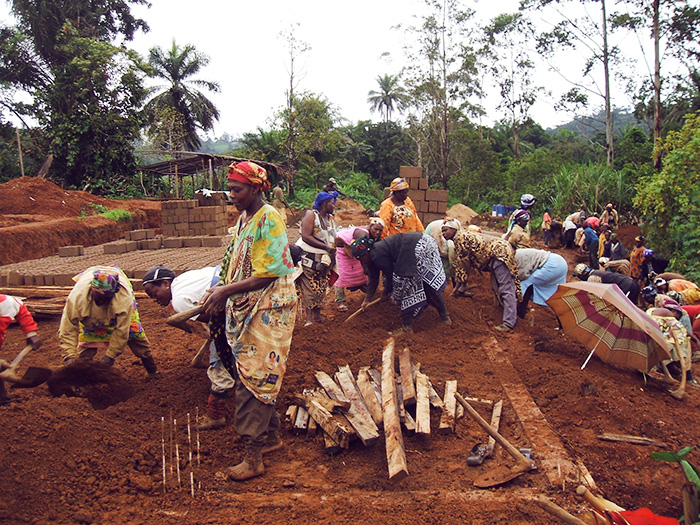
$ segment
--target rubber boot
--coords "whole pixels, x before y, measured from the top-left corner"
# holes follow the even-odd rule
[[[446,325],[451,325],[452,323],[451,319],[446,309],[445,311],[440,313],[441,322]]]
[[[226,403],[226,395],[222,396],[215,393],[211,392],[208,399],[207,406],[207,413],[202,421],[199,425],[199,430],[212,430],[224,427],[226,423],[225,415]]]
[[[268,436],[265,446],[263,446],[261,450],[261,454],[264,454],[278,450],[283,448],[284,444],[278,432],[270,432]]]
[[[153,357],[151,356],[147,357],[141,358],[143,366],[146,370],[145,378],[151,380],[149,379],[154,379],[158,377],[160,373],[158,370]]]
[[[227,471],[229,478],[235,481],[244,481],[264,474],[264,467],[262,459],[261,447],[252,447],[246,446],[246,452],[243,461],[239,464],[226,470]]]

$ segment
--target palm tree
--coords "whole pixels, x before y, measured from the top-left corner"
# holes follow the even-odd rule
[[[380,88],[379,92],[374,90],[369,91],[367,100],[371,105],[371,111],[378,111],[384,115],[384,120],[389,122],[392,111],[396,110],[400,111],[405,107],[408,98],[405,89],[399,85],[399,76],[386,74],[376,78]]]
[[[218,83],[191,78],[209,63],[209,57],[197,51],[193,45],[178,46],[173,39],[172,47],[167,52],[158,47],[152,48],[149,53],[149,63],[154,71],[153,76],[167,81],[169,85],[156,87],[154,91],[162,91],[149,100],[145,107],[146,113],[151,120],[154,116],[156,108],[172,108],[183,117],[183,143],[186,150],[196,151],[200,145],[197,129],[207,132],[212,129],[215,121],[219,119],[219,111],[211,101],[197,88],[202,87],[217,94],[220,90]]]

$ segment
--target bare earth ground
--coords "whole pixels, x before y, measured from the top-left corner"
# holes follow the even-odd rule
[[[576,480],[569,480],[564,486],[552,486],[542,467],[499,488],[480,491],[471,485],[477,475],[490,468],[514,463],[501,448],[479,468],[465,465],[470,448],[487,437],[469,416],[457,422],[455,433],[422,440],[404,433],[409,476],[399,483],[389,482],[383,438],[369,449],[356,442],[338,456],[327,456],[320,441],[283,429],[285,448],[265,457],[266,475],[238,485],[216,474],[240,461],[243,447],[231,424],[220,431],[201,433],[201,461],[194,460],[195,497],[190,494],[186,420],[204,412],[209,383],[203,370],[192,369],[188,363],[202,341],[164,324],[169,311],[144,298],[139,303],[141,317],[163,375],[158,381],[144,382],[141,365],[127,350],[114,365],[126,378],[119,391],[96,387],[87,398],[52,398],[45,387],[11,392],[13,404],[0,408],[0,520],[9,523],[282,523],[286,522],[353,523],[361,521],[391,523],[554,523],[551,517],[527,499],[542,493],[573,513],[582,506],[574,495]],[[560,334],[552,311],[535,305],[530,319],[520,320],[513,334],[496,336],[497,343],[517,372],[493,363],[486,351],[496,334],[490,329],[501,322],[501,310],[494,306],[487,275],[475,277],[475,298],[455,299],[447,291],[445,296],[454,324],[445,328],[432,308],[415,321],[416,334],[398,341],[397,348],[407,346],[442,396],[446,380],[457,379],[461,394],[505,402],[500,432],[517,447],[532,447],[536,464],[543,461],[507,396],[502,384],[522,381],[571,459],[583,461],[603,495],[630,510],[646,505],[659,514],[680,517],[682,476],[677,466],[655,462],[648,454],[657,448],[598,440],[599,433],[633,434],[652,438],[675,450],[698,443],[700,435],[699,391],[690,388],[685,400],[678,402],[635,372],[612,368],[594,358],[584,371],[579,369],[588,351]],[[360,292],[349,293],[349,312],[337,312],[330,294],[323,312],[330,318],[324,326],[296,327],[278,410],[283,415],[294,394],[314,385],[314,372],[321,369],[332,375],[339,365],[349,364],[354,374],[363,365],[381,369],[381,352],[389,331],[400,326],[398,307],[382,302],[349,323],[342,322],[363,301]],[[177,419],[182,474],[182,489],[168,470],[169,485],[164,495],[161,467],[162,421],[172,417]],[[58,317],[38,318],[44,346],[24,364],[59,366]],[[21,331],[13,325],[2,350],[2,358],[11,359],[24,346]],[[365,219],[359,210],[338,211],[342,223],[362,224]],[[486,407],[475,405],[485,418],[490,417]],[[226,417],[233,419],[233,399]],[[434,413],[432,423],[436,430],[439,416]]]

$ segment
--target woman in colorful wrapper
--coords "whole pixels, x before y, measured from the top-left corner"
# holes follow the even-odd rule
[[[210,317],[210,331],[222,363],[235,380],[235,428],[245,445],[245,456],[241,463],[227,470],[229,478],[238,481],[246,480],[264,474],[262,454],[276,450],[283,446],[279,433],[279,418],[274,407],[284,375],[296,316],[297,298],[292,275],[294,267],[289,250],[285,224],[277,211],[263,200],[263,192],[270,187],[266,171],[258,165],[248,161],[229,166],[228,183],[232,201],[241,213],[234,228],[232,240],[223,258],[219,286],[214,287],[204,303],[204,310]]]

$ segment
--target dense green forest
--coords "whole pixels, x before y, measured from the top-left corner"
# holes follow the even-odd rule
[[[601,211],[607,202],[614,202],[622,216],[638,216],[654,248],[672,258],[673,266],[700,280],[700,190],[700,75],[698,71],[700,11],[692,2],[600,1],[577,20],[561,15],[555,27],[539,31],[528,18],[533,10],[551,9],[554,17],[565,4],[584,4],[584,0],[523,0],[520,12],[501,14],[485,26],[473,23],[474,12],[457,0],[425,0],[426,10],[406,32],[414,32],[414,45],[405,51],[408,66],[397,72],[378,71],[376,89],[363,94],[378,120],[350,122],[325,94],[297,89],[295,63],[308,49],[292,32],[287,35],[289,88],[273,120],[240,136],[202,140],[219,118],[219,111],[207,96],[220,90],[217,82],[199,77],[209,58],[193,43],[165,42],[143,57],[128,48],[136,32],[149,30],[147,21],[132,16],[131,8],[147,0],[10,0],[17,25],[0,27],[0,181],[36,173],[51,160],[48,178],[64,186],[120,198],[167,193],[167,181],[139,176],[139,167],[154,150],[207,152],[261,160],[279,165],[288,178],[291,198],[304,206],[330,177],[335,177],[343,191],[370,208],[378,208],[384,187],[398,174],[400,165],[421,165],[433,187],[449,189],[450,204],[464,203],[481,213],[496,203],[516,204],[523,192],[538,196],[538,212],[549,206],[562,217],[585,203],[591,211]],[[536,101],[552,95],[539,83],[533,56],[546,57],[553,68],[571,52],[586,57],[586,66],[555,107],[572,122],[556,129],[544,130],[531,110]],[[607,37],[627,31],[643,39],[655,66],[651,75],[639,73]],[[612,77],[624,80],[637,105],[629,110],[616,109],[609,88]],[[498,107],[487,115],[481,103],[486,94],[498,93]],[[159,79],[161,88],[146,88],[146,78]]]

